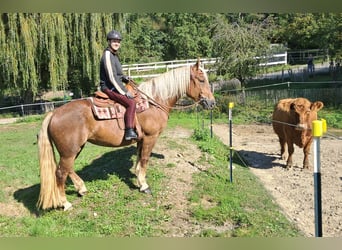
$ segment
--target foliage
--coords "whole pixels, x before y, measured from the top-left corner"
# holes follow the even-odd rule
[[[214,15],[210,14],[190,13],[170,13],[166,14],[161,14],[165,24],[165,28],[164,32],[168,34],[166,41],[166,48],[167,50],[165,59],[182,59],[202,57],[210,57],[211,55],[212,42],[211,41],[211,32],[208,26],[214,21]]]
[[[215,147],[215,146],[212,142],[210,135],[210,131],[206,128],[197,127],[199,128],[195,128],[192,138],[196,140],[198,143],[199,148],[204,152],[206,152],[212,154],[216,152]]]
[[[333,128],[342,129],[342,110],[340,109],[334,109],[330,107],[324,107],[323,109],[319,111],[319,119],[323,118],[324,119],[326,120],[328,128]]]
[[[278,37],[276,42],[287,43],[289,48],[294,49],[306,49],[315,48],[328,49],[331,56],[342,55],[342,39],[341,35],[342,19],[342,13],[286,13],[277,15],[275,19],[278,27],[275,31],[275,37]]]
[[[125,37],[122,48],[121,55],[122,55],[121,60],[125,63],[144,63],[152,61],[157,61],[161,60],[164,56],[164,48],[163,44],[165,43],[166,35],[165,33],[159,31],[160,27],[160,21],[156,14],[132,14],[126,16],[126,31]]]
[[[233,78],[239,79],[243,87],[246,85],[246,80],[256,75],[256,74],[261,68],[258,64],[262,62],[262,55],[266,59],[270,45],[267,39],[267,31],[263,24],[248,24],[241,21],[239,22],[229,23],[225,20],[218,17],[215,29],[215,33],[213,37],[215,56],[220,58],[217,71],[220,75],[224,75],[228,74],[228,79]]]
[[[329,54],[336,59],[342,56],[341,43],[342,13],[229,13],[223,14],[211,13],[52,13],[1,13],[0,25],[0,99],[4,96],[18,96],[21,103],[32,103],[41,91],[69,90],[76,94],[74,97],[87,96],[97,88],[99,69],[99,62],[102,52],[106,45],[105,36],[110,29],[117,29],[123,34],[123,41],[120,53],[122,63],[129,64],[145,62],[202,57],[219,57],[223,59],[219,73],[231,77],[236,76],[244,85],[246,80],[258,71],[256,56],[267,56],[267,47],[269,43],[283,43],[290,49],[303,49],[312,48],[329,49]]]
[[[104,38],[107,32],[118,24],[117,19],[115,14],[83,14],[70,13],[66,14],[58,13],[10,13],[6,14],[1,14],[0,29],[1,38],[0,41],[0,46],[2,53],[0,55],[0,84],[0,93],[9,90],[12,95],[20,95],[25,103],[33,101],[35,97],[41,89],[56,90],[61,90],[69,88],[68,78],[75,70],[79,70],[81,76],[78,80],[83,80],[88,79],[88,82],[84,82],[73,83],[75,87],[82,88],[89,91],[89,83],[93,86],[98,76],[98,65],[102,51],[105,45]]]

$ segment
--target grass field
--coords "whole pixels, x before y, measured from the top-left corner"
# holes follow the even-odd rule
[[[89,192],[84,198],[78,198],[71,183],[67,182],[67,194],[69,201],[75,205],[73,210],[66,212],[60,210],[44,211],[37,211],[35,205],[39,192],[39,179],[36,138],[41,121],[32,121],[0,126],[1,139],[0,148],[0,236],[37,236],[60,237],[109,236],[163,236],[163,222],[170,220],[169,211],[172,207],[160,206],[158,201],[167,182],[163,165],[173,167],[177,165],[176,161],[161,164],[152,156],[148,172],[149,182],[154,192],[153,196],[143,195],[138,192],[135,185],[136,180],[131,168],[135,159],[135,146],[115,149],[95,146],[88,144],[77,160],[75,166],[76,171],[83,177]],[[228,180],[229,173],[227,169],[228,149],[216,138],[211,139],[207,129],[202,129],[201,124],[209,122],[200,115],[196,114],[175,113],[170,118],[168,129],[172,129],[176,126],[182,126],[196,132],[190,140],[202,150],[203,156],[198,159],[199,163],[212,165],[207,171],[201,171],[193,176],[194,182],[193,190],[186,194],[190,219],[206,226],[201,231],[190,235],[207,237],[260,236],[270,237],[274,236],[281,237],[302,235],[291,222],[286,219],[272,199],[259,182],[248,169],[240,165],[239,160],[234,158],[236,182],[232,185]],[[158,143],[164,143],[170,147],[177,147],[178,143],[172,143],[174,138],[168,138],[162,135]],[[200,204],[202,199],[210,200],[213,205],[208,208]],[[232,226],[224,228],[227,223]],[[219,231],[212,228],[221,227]],[[208,161],[207,153],[211,155]]]

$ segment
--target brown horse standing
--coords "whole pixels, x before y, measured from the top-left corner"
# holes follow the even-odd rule
[[[93,114],[89,100],[75,100],[60,107],[47,115],[42,124],[38,139],[41,183],[39,199],[37,205],[41,209],[62,207],[66,210],[73,206],[66,200],[65,183],[69,175],[76,189],[80,195],[84,195],[87,190],[83,181],[75,172],[73,168],[74,162],[87,141],[100,146],[116,147],[125,146],[137,141],[124,141],[124,131],[116,120],[96,120]],[[215,105],[215,100],[211,91],[206,73],[199,65],[199,59],[194,66],[186,66],[172,70],[139,85],[139,90],[154,100],[149,109],[136,115],[142,131],[142,136],[137,142],[137,159],[135,167],[139,187],[142,192],[151,193],[145,177],[149,158],[157,139],[167,124],[170,110],[177,100],[185,94],[208,109]],[[54,144],[60,156],[60,160],[57,166],[53,148]]]

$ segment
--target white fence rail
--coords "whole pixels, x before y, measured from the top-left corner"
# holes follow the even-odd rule
[[[286,66],[287,62],[287,52],[286,52],[282,54],[275,54],[267,58],[267,62],[265,63],[261,63],[258,65],[263,66],[269,66],[281,64],[285,64]]]
[[[123,70],[126,74],[132,78],[149,78],[157,76],[162,73],[174,68],[190,65],[196,64],[197,59],[188,59],[186,60],[178,60],[158,62],[146,63],[138,64],[122,65]],[[280,54],[275,54],[267,58],[267,63],[260,63],[260,66],[268,66],[282,64],[287,64],[287,52]],[[214,66],[218,62],[219,58],[204,58],[200,60],[203,68],[207,69],[211,68],[210,70],[215,70],[210,66]],[[164,71],[158,74],[159,73],[150,74],[150,72],[156,70],[160,69],[164,69]]]
[[[149,78],[157,76],[162,73],[162,72],[158,74],[149,74],[150,71],[152,71],[160,69],[164,69],[164,73],[171,69],[189,65],[192,65],[196,63],[197,59],[188,59],[186,60],[180,60],[166,61],[158,62],[146,63],[138,64],[122,65],[123,71],[124,71],[132,78]],[[200,59],[202,66],[202,67],[207,68],[208,65],[213,65],[217,62],[217,58],[203,58],[205,59]]]

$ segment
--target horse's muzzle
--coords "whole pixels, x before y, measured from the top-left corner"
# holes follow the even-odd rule
[[[206,98],[201,98],[199,103],[201,104],[204,109],[213,109],[215,106],[216,105],[215,100],[211,100]]]

